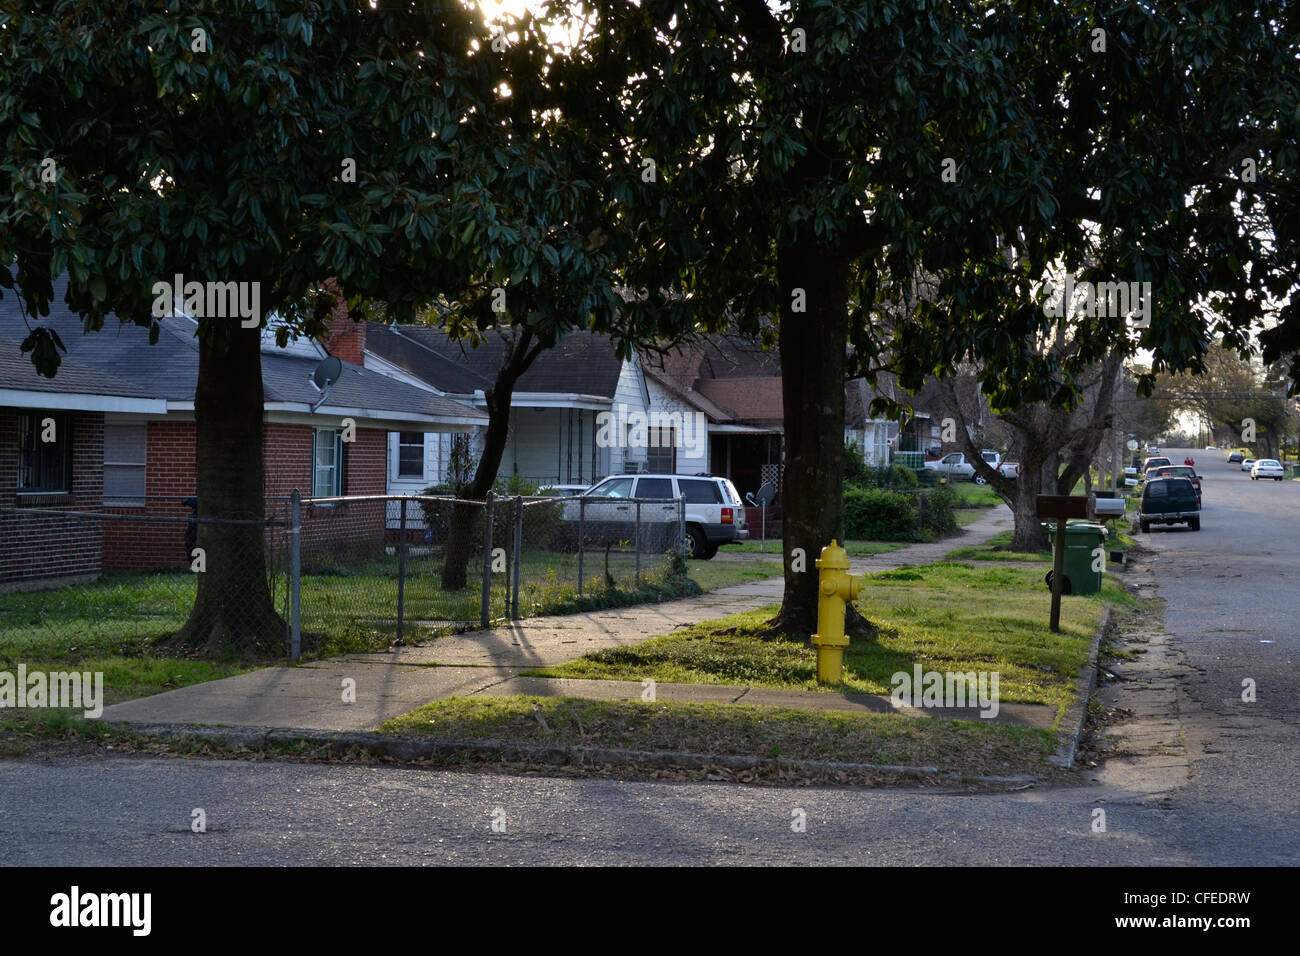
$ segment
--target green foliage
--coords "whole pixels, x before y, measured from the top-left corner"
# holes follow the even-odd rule
[[[847,483],[862,485],[868,484],[867,478],[871,469],[868,465],[859,446],[856,442],[846,442],[844,456],[844,476]]]
[[[879,489],[867,488],[848,488],[844,495],[844,520],[846,537],[888,541],[915,541],[919,533],[916,509],[911,495]]]
[[[920,493],[921,524],[924,530],[934,537],[944,537],[955,534],[959,529],[954,510],[958,502],[958,497],[949,486],[937,486]]]
[[[494,483],[493,524],[492,538],[494,547],[508,547],[513,533],[513,498],[538,496],[540,488],[517,474],[506,478],[500,478]],[[523,540],[525,548],[549,548],[563,528],[562,513],[563,505],[557,501],[525,503],[523,514]],[[425,499],[420,502],[425,520],[431,530],[434,542],[446,542],[455,505],[445,501]],[[421,495],[438,498],[459,497],[462,491],[449,482],[425,488]],[[477,511],[471,542],[471,553],[482,553],[482,505],[467,505]]]

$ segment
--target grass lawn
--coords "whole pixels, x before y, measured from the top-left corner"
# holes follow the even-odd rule
[[[0,671],[15,672],[21,662],[29,672],[74,670],[104,673],[104,706],[247,671],[263,661],[179,659],[156,645],[183,625],[194,599],[196,577],[187,573],[109,575],[96,582],[72,587],[0,595]],[[571,568],[540,554],[530,554],[521,570],[520,604],[522,614],[558,613],[590,607],[615,606],[693,594],[782,572],[779,560],[737,563],[689,561],[687,582],[666,582],[658,570],[644,573],[642,588],[635,588],[633,559],[619,555],[614,570],[621,587],[607,591],[595,575],[579,599],[574,585],[561,583],[561,576],[576,571],[576,557]],[[396,577],[390,561],[349,568],[347,574],[303,576],[303,632],[322,631],[327,639],[304,657],[310,658],[387,646],[395,633]],[[479,588],[456,594],[441,592],[434,569],[413,564],[404,593],[408,640],[439,632],[434,622],[478,621]],[[82,712],[29,709],[0,711],[0,736],[8,736],[11,748],[17,739],[73,733],[93,734],[97,723],[80,719]],[[492,602],[496,614],[503,614],[505,598],[504,575],[498,574]],[[588,560],[583,571],[603,572],[603,556]],[[275,595],[277,607],[282,605],[283,591]]]
[[[479,696],[439,700],[383,724],[381,731],[406,734],[426,734],[449,740],[525,741],[553,745],[581,745],[638,750],[658,750],[936,767],[945,772],[970,775],[1054,772],[1045,759],[1054,751],[1055,735],[1046,731],[969,721],[923,720],[892,714],[853,714],[732,705],[655,702],[618,702],[565,698],[520,696],[496,698]],[[548,729],[536,718],[533,707],[539,708]]]
[[[976,522],[986,516],[986,509],[963,508],[954,510],[954,516],[958,526],[963,528]]]
[[[958,561],[1033,561],[1052,562],[1052,551],[1036,552],[1018,552],[1007,550],[1013,538],[1013,531],[1008,530],[995,535],[979,546],[967,547],[954,550],[947,555],[949,560]]]
[[[957,497],[957,508],[973,508],[992,507],[1003,503],[1001,498],[997,494],[988,484],[982,485],[969,481],[951,481],[949,487]]]
[[[1108,578],[1100,595],[1062,598],[1061,633],[1049,631],[1050,595],[1038,570],[941,563],[868,575],[858,609],[881,630],[877,641],[854,640],[846,650],[843,690],[874,694],[890,694],[893,674],[921,664],[925,671],[999,671],[1001,701],[1046,704],[1057,708],[1058,722],[1073,699],[1075,675],[1084,662],[1104,603],[1125,604],[1132,600]],[[816,690],[816,654],[804,635],[769,637],[762,632],[775,606],[704,623],[636,645],[597,652],[560,666],[529,672],[540,676],[745,685]]]

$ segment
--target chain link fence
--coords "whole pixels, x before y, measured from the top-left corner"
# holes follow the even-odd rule
[[[235,519],[202,518],[195,497],[119,500],[91,511],[50,508],[0,508],[0,536],[23,545],[0,553],[0,658],[40,657],[40,648],[77,646],[106,653],[140,653],[141,644],[176,637],[182,630],[238,638],[253,635],[257,644],[299,658],[304,647],[359,649],[428,638],[467,627],[585,606],[610,589],[637,589],[681,572],[685,501],[490,495],[486,501],[429,496],[356,496],[299,500],[297,495],[267,500],[264,515]]]

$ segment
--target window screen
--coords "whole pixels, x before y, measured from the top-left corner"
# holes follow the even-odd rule
[[[103,455],[103,496],[106,504],[143,506],[146,486],[147,425],[143,423],[133,424],[106,424],[104,428]]]

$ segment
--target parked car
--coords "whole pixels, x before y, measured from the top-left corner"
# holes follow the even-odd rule
[[[628,522],[634,520],[634,501],[619,505],[618,499],[652,499],[666,503],[642,505],[642,521],[676,520],[678,497],[685,496],[686,537],[689,557],[707,560],[715,556],[720,546],[745,540],[749,537],[742,501],[733,484],[726,478],[705,475],[637,474],[611,476],[585,492],[584,534],[599,539],[612,534],[626,533]],[[567,522],[579,522],[580,506],[577,501],[565,501],[562,517]],[[614,499],[616,503],[606,504],[594,499]]]
[[[1148,456],[1153,456],[1158,455],[1160,450],[1158,444],[1149,444],[1147,447],[1147,452]]]
[[[937,460],[924,462],[924,468],[947,476],[951,479],[960,479],[971,480],[978,484],[985,484],[987,480],[976,474],[974,467],[967,459],[964,453],[954,452]],[[995,470],[1000,470],[1001,456],[995,451],[983,450],[980,456]]]
[[[1220,449],[1215,445],[1207,445],[1205,449],[1207,451],[1216,451]]]
[[[1194,467],[1183,465],[1170,465],[1156,468],[1152,477],[1183,477],[1191,481],[1196,490],[1198,505],[1202,502],[1202,492],[1201,477],[1195,473]]]
[[[997,471],[1003,476],[1012,479],[1018,479],[1020,465],[1018,461],[1004,460],[997,467]]]
[[[585,484],[558,484],[549,486],[539,489],[539,494],[557,497],[574,497],[582,495],[588,490],[589,486]]]
[[[1149,532],[1152,524],[1167,524],[1184,523],[1193,531],[1200,531],[1200,507],[1195,488],[1189,479],[1181,477],[1153,477],[1146,484],[1142,493],[1139,510],[1139,521],[1142,532]]]
[[[1245,457],[1241,463],[1240,470],[1243,472],[1250,472],[1257,460],[1257,459],[1250,457]]]
[[[1250,473],[1253,481],[1262,478],[1272,478],[1280,482],[1285,476],[1284,468],[1279,461],[1272,459],[1259,459],[1253,466]]]
[[[1245,456],[1240,451],[1233,451],[1228,453],[1226,460],[1228,464],[1240,464],[1243,460]]]
[[[1173,462],[1167,457],[1158,457],[1152,456],[1145,459],[1141,470],[1144,474],[1152,468],[1156,467],[1173,465]]]

